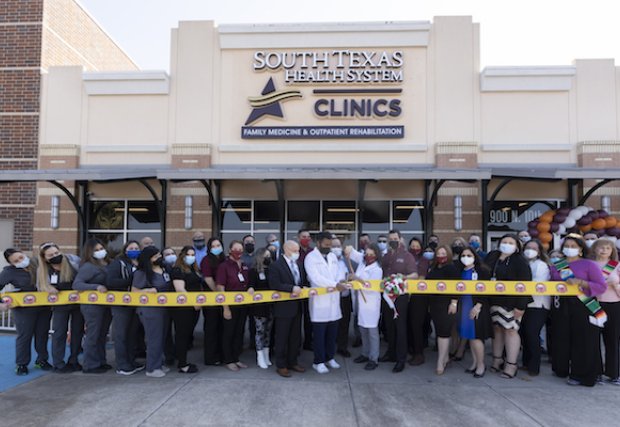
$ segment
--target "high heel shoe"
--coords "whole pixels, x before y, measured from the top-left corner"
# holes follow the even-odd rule
[[[486,366],[481,374],[478,374],[478,373],[474,371],[473,376],[475,378],[480,378],[484,377],[484,376],[486,372]]]
[[[503,370],[504,366],[504,359],[501,357],[493,356],[493,363],[491,367],[489,368],[491,372],[496,373],[498,373]],[[502,362],[497,366],[495,365],[495,361],[497,360],[501,360]]]
[[[463,356],[457,356],[457,352],[456,352],[449,354],[449,359],[452,361],[461,361],[463,360]]]
[[[442,369],[438,368],[436,370],[436,375],[440,375],[439,376],[444,374],[446,369],[447,369],[450,363],[450,359],[443,364],[443,368]]]
[[[513,374],[506,372],[507,366],[504,367],[504,370],[501,375],[501,378],[510,379],[514,378],[517,376],[518,372],[518,367],[517,363],[513,363],[506,361],[505,360],[505,365],[514,366],[515,368],[514,367],[515,370]]]

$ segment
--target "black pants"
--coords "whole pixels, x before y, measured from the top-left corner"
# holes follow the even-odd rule
[[[175,308],[177,307],[171,309],[170,313],[173,319],[175,332],[175,353],[179,368],[185,367],[187,364],[187,356],[188,350],[192,342],[195,322],[195,315],[196,311],[192,308]]]
[[[551,313],[553,329],[553,349],[552,370],[560,377],[568,376],[587,386],[595,386],[597,378],[601,371],[600,333],[601,329],[593,325],[589,321],[590,312],[577,297],[553,297]]]
[[[239,357],[242,351],[245,319],[247,312],[247,308],[244,306],[230,306],[231,320],[223,319],[222,334],[222,351],[223,363],[227,364],[239,362]]]
[[[601,306],[607,314],[608,319],[604,326],[602,333],[605,346],[605,365],[604,374],[610,378],[614,379],[619,377],[619,363],[620,325],[620,302],[609,303],[601,302]]]
[[[409,321],[409,346],[413,355],[422,355],[425,346],[426,338],[425,326],[429,304],[428,295],[417,295],[413,294],[410,298],[408,315]]]
[[[395,301],[396,309],[398,313],[398,317],[394,320],[394,312],[382,298],[382,315],[384,320],[386,337],[388,342],[388,354],[399,362],[405,362],[407,357],[407,335],[409,295],[400,295]]]
[[[454,327],[456,323],[456,314],[448,314],[448,308],[451,302],[451,298],[443,296],[431,296],[429,300],[429,307],[431,316],[437,337],[444,338],[450,338]]]
[[[309,312],[308,300],[302,300],[303,314],[304,338],[303,347],[307,349],[311,349],[313,344],[312,335],[312,324]]]
[[[297,361],[301,339],[301,313],[297,313],[294,317],[275,317],[275,355],[276,367],[280,369],[287,368],[291,368],[299,363]]]
[[[523,316],[519,332],[521,336],[523,349],[522,362],[530,373],[540,373],[541,357],[540,333],[547,320],[549,313],[548,309],[540,308],[527,308]]]
[[[31,360],[31,351],[32,341],[34,337],[35,350],[37,354],[36,362],[48,361],[49,354],[47,349],[48,337],[51,316],[52,312],[50,307],[44,306],[40,307],[22,307],[13,309],[12,313],[14,317],[17,334],[15,347],[16,351],[16,365],[28,365]]]
[[[348,348],[349,328],[352,310],[352,297],[350,293],[349,295],[340,298],[340,304],[342,316],[338,323],[337,346],[338,351],[346,351]]]
[[[203,310],[204,325],[203,323],[204,335],[204,363],[207,365],[214,365],[220,363],[222,360],[222,324],[223,320],[222,309],[221,307],[204,307]]]

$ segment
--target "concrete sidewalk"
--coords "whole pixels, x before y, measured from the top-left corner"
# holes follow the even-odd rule
[[[592,388],[567,386],[565,381],[552,376],[547,363],[540,376],[531,379],[521,371],[516,379],[507,380],[489,372],[481,380],[463,372],[468,362],[453,363],[443,376],[435,376],[434,353],[428,350],[426,364],[419,367],[408,367],[399,375],[391,372],[392,364],[381,364],[377,370],[368,372],[348,359],[337,358],[343,367],[322,376],[311,370],[288,379],[278,377],[273,366],[266,371],[255,367],[253,353],[246,349],[243,359],[251,367],[236,373],[221,367],[199,366],[200,372],[191,376],[173,371],[162,379],[146,378],[143,372],[130,377],[117,376],[113,371],[102,375],[68,374],[50,374],[11,389],[0,394],[1,426],[232,426],[481,426],[533,426],[618,425],[620,418],[620,387],[605,385]],[[304,350],[300,362],[310,369],[312,358],[311,353]],[[201,348],[191,351],[190,360],[201,360]]]

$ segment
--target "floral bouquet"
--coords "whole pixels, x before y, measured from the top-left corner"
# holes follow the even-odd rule
[[[382,280],[380,287],[383,292],[383,297],[386,302],[390,308],[394,311],[394,318],[398,318],[398,313],[394,302],[398,297],[407,293],[407,285],[405,277],[401,274],[392,274]]]

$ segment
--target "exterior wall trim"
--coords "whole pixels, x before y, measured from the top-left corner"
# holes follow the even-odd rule
[[[137,72],[99,73],[83,73],[83,80],[86,93],[90,95],[127,95],[131,94],[140,95],[140,94],[151,95],[158,94],[165,95],[169,94],[170,88],[170,80],[168,74],[164,71],[141,71]]]
[[[485,67],[480,74],[480,92],[510,91],[569,91],[572,87],[573,78],[576,74],[576,66],[556,66],[524,67],[507,66],[509,67]]]
[[[236,153],[247,152],[321,152],[422,152],[426,152],[429,147],[425,144],[389,144],[370,146],[372,145],[348,144],[303,144],[294,145],[290,144],[275,144],[245,145],[237,144],[225,145],[218,147],[219,152],[232,152]]]
[[[92,153],[121,153],[136,152],[141,153],[145,152],[152,153],[164,153],[168,151],[168,145],[89,145],[84,147],[84,151]]]
[[[556,152],[562,152],[571,151],[572,146],[569,144],[481,144],[481,150],[487,152],[519,152],[526,151],[549,152],[549,151]]]

